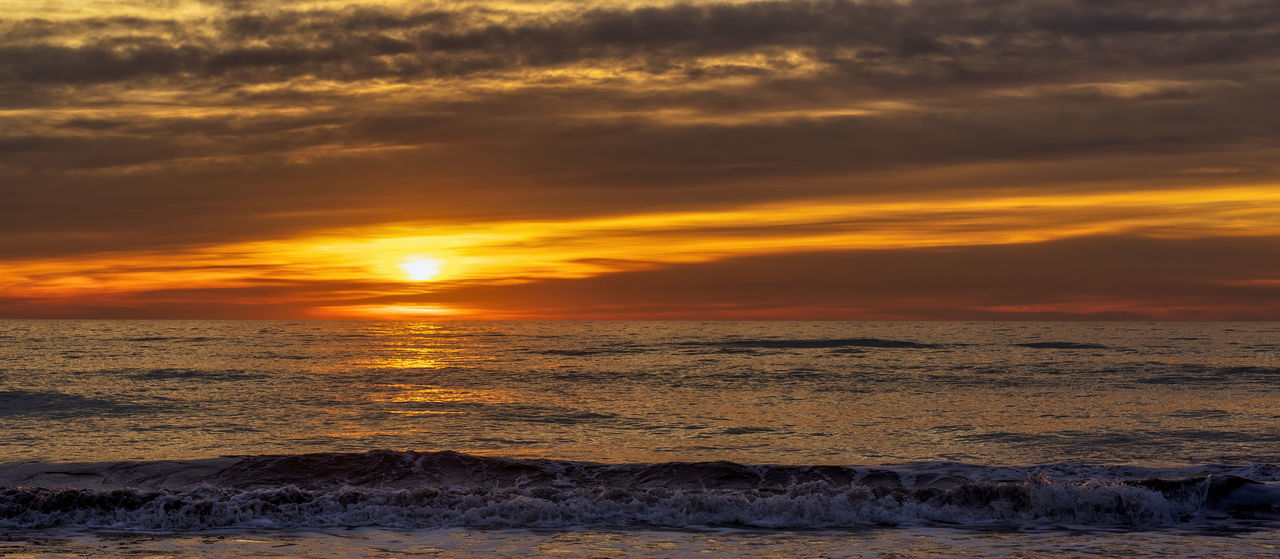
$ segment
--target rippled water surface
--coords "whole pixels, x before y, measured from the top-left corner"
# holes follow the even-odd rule
[[[883,323],[471,323],[0,321],[0,428],[7,434],[0,447],[9,458],[66,461],[213,457],[221,455],[390,449],[452,450],[478,454],[608,461],[728,460],[755,463],[871,464],[934,460],[1005,464],[1076,462],[1158,465],[1280,461],[1280,328],[1273,324]]]
[[[0,553],[42,548],[71,555],[105,549],[123,553],[255,555],[253,540],[359,556],[352,542],[433,547],[459,556],[503,549],[586,556],[600,544],[621,554],[795,555],[817,541],[833,556],[857,556],[855,549],[905,550],[916,555],[981,554],[1038,545],[1066,555],[1144,538],[1151,529],[1177,538],[1149,537],[1153,551],[1182,541],[1192,555],[1246,556],[1280,543],[1280,325],[1272,323],[723,323],[672,322],[434,323],[101,321],[0,321],[0,526],[26,531]],[[233,530],[202,540],[190,531]],[[804,535],[791,529],[856,530]],[[981,525],[982,533],[939,527]],[[125,530],[124,540],[95,531]]]

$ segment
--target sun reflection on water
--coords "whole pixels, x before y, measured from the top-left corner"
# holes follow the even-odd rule
[[[401,391],[388,397],[376,398],[372,401],[402,403],[410,402],[419,403],[457,403],[480,404],[511,403],[517,400],[512,394],[498,390],[450,388],[432,385],[398,384],[380,385]]]
[[[461,415],[466,413],[466,412],[459,411],[427,410],[388,410],[388,413],[406,416],[422,416],[445,415]]]

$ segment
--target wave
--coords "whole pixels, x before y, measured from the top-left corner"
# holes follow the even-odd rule
[[[700,342],[684,342],[676,345],[691,346],[708,346],[728,348],[767,349],[818,349],[855,347],[921,349],[941,347],[939,345],[912,341],[872,338],[843,338],[839,339],[742,339]]]
[[[120,341],[137,343],[144,342],[169,342],[200,343],[214,341],[222,341],[223,338],[200,336],[189,337],[181,336],[142,336],[138,337],[126,337],[117,339]]]
[[[130,375],[139,380],[153,380],[157,381],[178,380],[213,381],[238,381],[263,378],[263,375],[249,373],[242,369],[226,369],[220,370],[208,369],[166,368],[141,370]]]
[[[121,415],[156,412],[158,407],[123,403],[108,399],[87,397],[79,395],[50,391],[0,390],[0,417],[25,416],[40,416],[56,418],[68,418],[81,417],[87,414],[98,414]]]
[[[935,525],[1059,526],[1148,529],[1190,523],[1280,522],[1280,469],[1270,465],[1197,467],[1173,469],[1055,465],[1013,468],[939,462],[883,467],[745,465],[726,462],[619,464],[483,457],[452,452],[378,452],[239,457],[197,461],[94,464],[23,464],[0,467],[0,528],[37,529],[60,527],[159,530],[194,530],[214,528],[279,529],[346,527],[430,528],[731,527],[771,529],[813,529]]]
[[[1051,342],[1038,342],[1018,343],[1013,345],[1017,347],[1021,347],[1039,349],[1110,349],[1109,346],[1091,343],[1069,342],[1060,342],[1055,341]]]

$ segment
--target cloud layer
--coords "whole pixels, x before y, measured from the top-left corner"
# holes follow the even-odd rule
[[[594,217],[673,212],[724,212],[764,204],[822,207],[830,199],[948,204],[977,196],[1120,194],[1140,199],[1146,191],[1264,188],[1275,183],[1280,152],[1280,6],[1271,1],[916,0],[886,1],[456,3],[334,2],[123,2],[99,12],[44,7],[16,10],[0,20],[0,177],[0,260],[18,262],[115,252],[178,251],[395,223],[422,231],[471,224],[575,221]],[[1174,226],[1206,238],[1256,234],[1218,214]],[[1151,230],[1100,230],[1138,242]],[[903,215],[902,232],[921,228]],[[841,247],[815,246],[796,250],[840,251]]]

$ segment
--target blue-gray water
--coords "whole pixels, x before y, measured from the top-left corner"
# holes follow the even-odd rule
[[[65,538],[103,530],[161,534],[173,553],[195,553],[183,535],[217,529],[313,546],[332,531],[359,528],[383,543],[412,535],[448,552],[502,553],[453,538],[462,529],[469,541],[523,541],[534,550],[550,537],[531,528],[588,540],[609,533],[620,555],[651,547],[741,555],[828,546],[828,556],[882,541],[891,550],[918,536],[932,542],[921,554],[977,554],[969,529],[1000,530],[1003,545],[1017,547],[1020,533],[1063,554],[1089,540],[1103,546],[1115,534],[1176,533],[1194,554],[1247,554],[1280,542],[1277,491],[1280,450],[1280,325],[1272,323],[977,323],[699,322],[408,323],[127,321],[0,321],[0,525],[72,555],[99,544]],[[704,546],[705,530],[730,530],[720,548]],[[763,532],[776,545],[733,547]],[[221,552],[257,554],[231,545]]]

